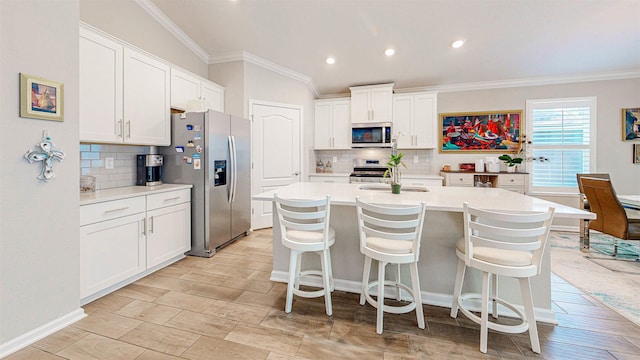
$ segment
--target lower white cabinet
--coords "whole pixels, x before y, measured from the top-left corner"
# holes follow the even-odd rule
[[[80,295],[82,304],[86,303],[128,284],[147,274],[183,257],[190,248],[191,233],[190,198],[190,189],[177,190],[95,203],[80,206]]]
[[[313,175],[313,174],[309,176],[309,181],[312,182],[334,183],[349,183],[349,174],[341,175],[333,175],[335,176],[327,175]]]
[[[495,187],[524,194],[526,193],[527,173],[506,173],[502,172],[498,173],[481,173],[471,172],[467,173],[455,172],[443,172],[440,174],[445,178],[444,182],[446,186],[473,187]]]
[[[402,185],[413,186],[421,186],[429,188],[432,187],[441,187],[443,181],[442,179],[420,178],[413,178],[409,176],[402,176]]]

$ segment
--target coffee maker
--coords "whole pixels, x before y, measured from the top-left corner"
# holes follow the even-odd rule
[[[141,155],[137,155],[137,172],[136,185],[141,186],[152,186],[161,185],[162,183],[161,179],[163,162],[163,155],[151,154],[145,154]]]

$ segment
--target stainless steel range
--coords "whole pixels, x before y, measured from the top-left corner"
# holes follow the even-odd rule
[[[384,178],[384,174],[387,168],[384,160],[370,159],[354,159],[354,167],[353,171],[350,175],[349,180],[350,183],[386,183],[390,178]]]

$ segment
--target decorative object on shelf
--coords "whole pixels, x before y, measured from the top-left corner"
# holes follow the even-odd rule
[[[401,176],[400,165],[406,168],[406,165],[402,159],[404,155],[403,153],[397,153],[397,142],[393,141],[392,144],[392,150],[389,161],[387,163],[387,169],[384,174],[383,177],[389,176],[391,180],[391,188],[393,194],[399,194],[401,187]]]
[[[45,120],[64,121],[64,84],[21,73],[20,76],[20,117],[31,118]]]
[[[634,144],[633,147],[633,163],[636,164],[640,164],[640,144]]]
[[[474,172],[475,170],[475,163],[459,163],[459,170],[461,171],[465,171]]]
[[[80,177],[80,191],[81,193],[90,192],[95,192],[95,180],[96,180],[95,176],[88,175],[84,175]]]
[[[333,173],[332,163],[329,161],[327,161],[324,168],[324,172],[327,173]]]
[[[507,171],[510,172],[515,172],[517,164],[521,164],[524,159],[519,157],[512,157],[508,154],[504,154],[497,158],[503,161],[507,166]]]
[[[640,108],[623,108],[622,113],[623,141],[636,140],[640,140]]]
[[[445,164],[443,165],[441,170],[444,171],[451,171],[452,169],[451,170],[451,165],[449,164]]]
[[[53,167],[53,160],[62,161],[65,157],[65,153],[61,150],[54,150],[55,145],[52,142],[46,130],[43,130],[43,137],[38,144],[35,145],[36,149],[32,150],[28,150],[24,156],[30,163],[37,162],[42,162],[42,168],[38,179],[48,181],[56,177]]]
[[[507,111],[469,112],[459,113],[448,113],[440,114],[439,126],[440,134],[440,145],[439,149],[440,153],[459,152],[515,152],[520,148],[522,123],[522,110],[509,110]]]
[[[325,170],[324,164],[323,164],[322,160],[318,160],[316,164],[316,173],[323,173]]]

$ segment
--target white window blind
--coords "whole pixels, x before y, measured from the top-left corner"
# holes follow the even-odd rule
[[[576,192],[577,186],[576,173],[588,173],[595,169],[595,140],[596,97],[583,98],[540,100],[527,100],[528,138],[530,142],[527,147],[527,157],[540,158],[548,158],[547,162],[530,162],[529,192]]]

